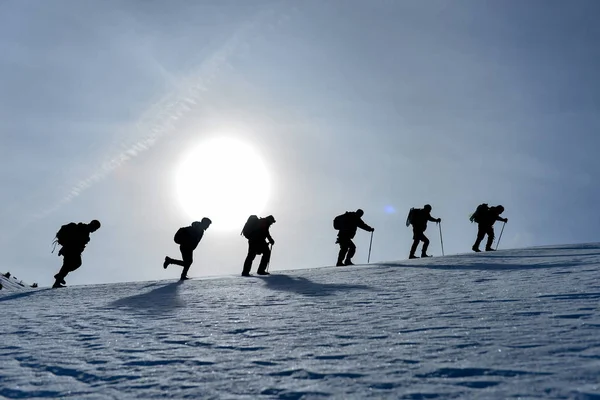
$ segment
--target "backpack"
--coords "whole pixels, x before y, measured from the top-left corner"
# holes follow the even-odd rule
[[[343,229],[349,212],[345,212],[344,214],[339,215],[334,218],[333,222],[333,226],[335,230],[339,230]]]
[[[425,222],[425,210],[422,208],[411,208],[408,215],[407,219],[406,226],[413,225],[413,227],[415,223],[419,224]]]
[[[77,238],[78,232],[76,223],[71,222],[62,226],[56,234],[54,239],[52,243],[53,247],[52,254],[55,249],[57,244],[61,246],[64,246],[74,242]]]
[[[260,219],[255,215],[250,215],[247,220],[241,232],[241,233],[245,238],[249,239],[253,236],[252,235],[258,228],[259,223]]]
[[[417,209],[413,208],[412,207],[409,211],[406,221],[406,227],[410,226],[413,222],[416,212]]]
[[[68,224],[62,225],[58,232],[56,234],[55,238],[55,242],[60,245],[63,246],[72,242],[77,239],[77,224],[72,222]]]
[[[182,244],[186,241],[188,234],[186,230],[186,227],[182,227],[180,228],[179,228],[174,236],[174,241],[175,243],[180,245]]]
[[[482,203],[477,207],[475,212],[471,215],[470,220],[472,222],[479,223],[485,215],[489,210],[489,207],[487,203]]]

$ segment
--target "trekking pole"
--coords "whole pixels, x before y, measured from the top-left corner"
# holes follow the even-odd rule
[[[368,259],[367,263],[371,262],[370,261],[371,250],[373,238],[373,232],[372,230],[371,234],[369,250],[368,255]]]
[[[441,246],[442,256],[446,255],[444,253],[443,239],[441,226],[441,222],[439,223],[438,224],[440,236]]]
[[[506,224],[506,223],[505,221],[502,227],[501,232],[499,236],[498,241],[496,245],[496,251],[497,249],[501,239],[504,228]]]

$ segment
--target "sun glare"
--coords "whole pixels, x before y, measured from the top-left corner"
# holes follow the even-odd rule
[[[224,230],[241,229],[247,218],[251,214],[260,214],[264,208],[269,197],[270,187],[268,172],[261,158],[252,147],[234,139],[219,138],[202,143],[187,154],[179,166],[176,177],[176,184],[178,199],[183,209],[192,220],[199,220],[203,217],[208,217],[214,222],[210,228]]]

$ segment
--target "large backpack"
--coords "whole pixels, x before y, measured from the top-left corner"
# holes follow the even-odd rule
[[[58,232],[56,233],[55,242],[60,245],[63,246],[70,244],[77,240],[78,231],[76,223],[72,222],[68,224],[62,225]]]
[[[255,231],[258,229],[260,219],[255,215],[250,215],[247,220],[241,232],[241,233],[245,238],[250,239]]]
[[[174,236],[174,241],[175,243],[180,245],[184,243],[186,240],[188,236],[188,233],[186,227],[182,227],[180,228],[179,228]]]
[[[334,218],[333,222],[333,226],[335,230],[340,230],[344,228],[349,212],[345,212],[344,214],[339,215]]]
[[[472,222],[479,223],[485,215],[489,210],[489,207],[487,203],[482,203],[477,207],[475,212],[471,215],[470,220]]]
[[[425,214],[424,216],[425,210],[422,208],[411,208],[407,217],[406,226],[418,224],[425,222]]]
[[[417,209],[413,208],[412,207],[409,211],[406,221],[406,227],[410,226],[413,222],[417,212]]]
[[[61,226],[54,239],[52,243],[53,247],[52,254],[55,249],[57,244],[63,246],[74,243],[77,239],[78,233],[77,224],[72,222]]]

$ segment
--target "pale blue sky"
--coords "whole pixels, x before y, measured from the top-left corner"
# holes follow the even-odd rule
[[[478,203],[504,204],[509,221],[500,247],[509,247],[597,241],[600,232],[599,193],[600,63],[600,3],[593,1],[372,0],[290,1],[17,1],[0,2],[0,247],[3,257],[0,270],[9,270],[24,280],[49,285],[62,260],[50,252],[50,242],[61,223],[99,219],[103,224],[84,253],[84,267],[68,276],[69,284],[177,278],[180,270],[162,270],[163,257],[179,253],[171,238],[176,229],[191,222],[175,198],[172,178],[185,150],[232,127],[262,155],[272,174],[272,195],[263,214],[275,214],[272,270],[313,267],[334,264],[337,252],[331,220],[337,213],[362,207],[365,221],[375,227],[372,261],[406,259],[413,233],[403,225],[409,207],[431,203],[434,216],[443,218],[445,252],[451,254],[469,251],[477,229],[467,219]],[[238,232],[208,231],[197,250],[191,275],[240,273],[247,248]],[[358,232],[356,262],[366,262],[369,234]],[[440,255],[438,228],[430,224],[431,253]]]

